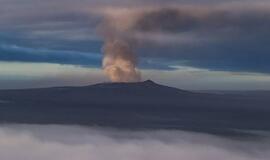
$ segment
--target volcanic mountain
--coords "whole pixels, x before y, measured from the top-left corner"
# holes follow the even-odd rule
[[[270,110],[269,106],[270,102],[269,92],[259,94],[246,92],[228,93],[200,93],[182,90],[161,85],[149,80],[136,83],[103,83],[94,85],[79,87],[59,87],[35,89],[11,90],[0,90],[0,123],[19,123],[42,124],[70,124],[102,126],[131,129],[182,129],[196,131],[227,134],[239,130],[270,130]]]

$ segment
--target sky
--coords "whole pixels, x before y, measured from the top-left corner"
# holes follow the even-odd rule
[[[49,0],[45,1],[39,0],[0,0],[0,89],[30,88],[72,85],[86,85],[111,81],[102,69],[104,68],[104,43],[113,37],[126,42],[136,58],[135,67],[140,73],[142,80],[151,79],[159,83],[184,89],[195,90],[270,90],[270,37],[270,2],[266,0],[178,0],[79,0]]]

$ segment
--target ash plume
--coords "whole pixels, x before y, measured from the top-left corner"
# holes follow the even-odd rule
[[[104,72],[108,75],[112,82],[135,82],[140,81],[141,77],[139,72],[136,68],[137,61],[132,49],[128,42],[120,39],[111,39],[106,41],[103,47],[104,56],[103,61],[103,66]]]
[[[102,50],[104,55],[102,64],[104,72],[110,79],[113,82],[137,82],[141,80],[141,76],[140,73],[137,68],[137,58],[135,53],[134,50],[135,41],[133,41],[125,36],[125,33],[117,28],[113,25],[111,24],[111,20],[109,21],[104,21],[100,27],[100,32],[104,39],[104,44]]]

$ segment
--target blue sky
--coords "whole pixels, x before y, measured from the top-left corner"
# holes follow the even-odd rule
[[[107,27],[130,40],[130,38],[138,61],[138,67],[142,73],[142,79],[152,79],[164,84],[186,89],[239,89],[243,90],[256,89],[270,89],[270,52],[270,3],[263,0],[252,1],[246,0],[231,1],[191,0],[171,0],[167,1],[141,0],[135,2],[130,0],[82,0],[78,1],[64,0],[50,0],[46,1],[30,0],[21,1],[17,0],[0,0],[0,88],[17,88],[42,87],[64,85],[83,85],[109,81],[102,71],[102,48],[104,37],[102,29]]]

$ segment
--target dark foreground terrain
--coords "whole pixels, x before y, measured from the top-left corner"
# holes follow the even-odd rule
[[[16,90],[0,90],[0,123],[7,123],[47,124],[74,124],[96,126],[115,127],[129,129],[178,129],[203,132],[226,135],[239,134],[243,134],[250,130],[270,131],[270,92],[240,92],[218,93],[198,93],[181,90],[160,85],[150,81],[135,83],[107,83],[81,87],[61,87],[38,89]]]

